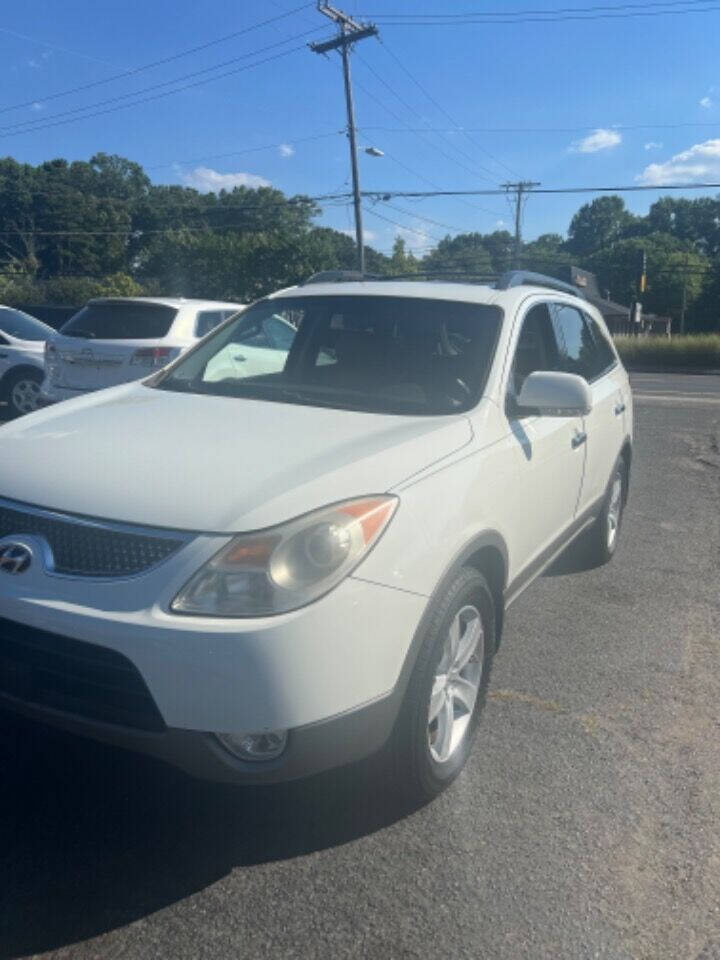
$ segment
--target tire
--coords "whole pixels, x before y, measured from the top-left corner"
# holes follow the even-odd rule
[[[403,799],[414,805],[428,802],[450,785],[463,769],[471,750],[484,704],[496,642],[496,617],[493,597],[485,577],[474,569],[466,567],[461,569],[443,596],[437,599],[429,613],[425,638],[411,677],[391,743],[390,760],[394,784]],[[457,672],[448,671],[451,627],[457,627],[455,671],[472,643],[469,631],[479,631],[475,650],[469,662]],[[476,685],[476,694],[471,710],[466,709],[470,685]],[[430,713],[442,704],[433,721]],[[455,700],[455,693],[463,695]]]
[[[627,469],[624,459],[620,457],[615,466],[608,487],[602,509],[590,530],[588,538],[588,549],[590,564],[598,566],[608,563],[616,552],[621,530],[624,508],[627,497]]]
[[[22,369],[9,375],[5,385],[5,395],[8,405],[10,417],[15,418],[39,409],[38,401],[43,375],[40,370],[30,369]]]

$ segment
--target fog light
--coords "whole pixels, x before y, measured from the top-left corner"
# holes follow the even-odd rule
[[[284,751],[287,741],[287,730],[275,730],[249,733],[228,734],[220,733],[215,734],[216,739],[235,757],[242,760],[261,761],[277,758]]]

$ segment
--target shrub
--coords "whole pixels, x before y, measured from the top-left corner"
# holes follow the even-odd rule
[[[646,366],[663,368],[714,369],[720,368],[720,334],[675,336],[671,338],[618,336],[614,337],[616,346],[625,365],[631,369]]]

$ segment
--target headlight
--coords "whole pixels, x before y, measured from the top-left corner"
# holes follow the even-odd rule
[[[286,612],[305,605],[327,593],[348,576],[377,541],[393,515],[398,503],[397,497],[385,495],[350,500],[321,509],[277,527],[257,533],[238,535],[196,573],[177,595],[171,605],[172,612],[205,616],[232,617],[264,616]]]

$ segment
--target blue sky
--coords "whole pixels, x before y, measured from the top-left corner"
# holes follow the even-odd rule
[[[352,63],[361,146],[373,145],[386,152],[382,160],[361,154],[362,187],[369,190],[484,189],[521,176],[549,186],[720,181],[720,69],[716,50],[720,31],[720,0],[609,0],[359,0],[345,9],[379,22],[382,44],[372,39],[360,43]],[[0,30],[4,82],[0,102],[0,153],[34,164],[57,156],[86,160],[96,151],[122,154],[143,164],[155,182],[185,183],[205,189],[226,184],[268,182],[288,193],[345,192],[350,184],[339,57],[315,55],[302,46],[332,34],[332,26],[312,5],[218,44],[210,42],[301,6],[299,0],[216,0],[211,4],[177,0],[27,0],[6,9]],[[392,207],[367,203],[368,242],[388,251],[398,231],[419,251],[430,247],[446,233],[511,226],[511,209],[505,196],[471,199],[395,200]],[[391,15],[500,13],[580,10],[584,19],[482,24],[414,25],[394,20]],[[543,232],[565,232],[573,212],[588,196],[531,196],[524,214],[524,234],[529,240]],[[350,207],[328,206],[321,222],[344,230],[352,227]],[[206,48],[107,83],[105,79],[207,43]],[[659,193],[628,195],[629,209],[643,213]],[[160,98],[156,96],[200,80],[209,81]],[[97,85],[67,96],[51,96],[87,84]],[[274,56],[257,67],[238,69]]]

